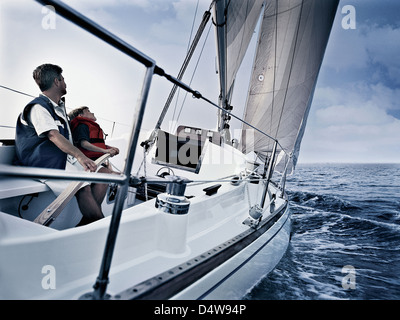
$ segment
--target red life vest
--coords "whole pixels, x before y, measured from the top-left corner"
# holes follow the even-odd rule
[[[108,149],[105,143],[103,130],[100,127],[96,122],[90,119],[84,117],[78,116],[73,119],[70,124],[71,126],[71,131],[74,131],[79,125],[84,124],[88,126],[89,130],[89,142],[95,146],[99,147],[103,149]],[[104,153],[86,150],[79,145],[77,146],[88,158],[95,159],[105,154]]]

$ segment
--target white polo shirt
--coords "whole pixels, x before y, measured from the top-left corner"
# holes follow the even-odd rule
[[[30,112],[28,116],[36,131],[39,137],[44,137],[46,132],[51,130],[55,130],[59,131],[58,126],[62,126],[62,123],[59,121],[54,119],[48,111],[39,104],[37,104],[32,107]],[[66,113],[65,108],[64,102],[60,100],[60,104],[58,104],[53,101],[49,98],[43,94],[40,95],[49,99],[54,108],[56,114],[67,122],[68,122]],[[68,124],[69,139],[71,143],[73,143],[72,136],[70,129]]]

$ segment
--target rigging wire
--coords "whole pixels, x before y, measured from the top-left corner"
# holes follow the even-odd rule
[[[36,97],[34,96],[29,94],[13,89],[6,86],[0,85],[1,89],[2,88],[16,93],[27,96],[34,98]]]
[[[194,15],[191,29],[188,43],[187,50],[187,54],[189,53],[191,41],[192,41],[192,37],[195,23],[198,9],[199,4],[199,0],[198,0],[196,6]],[[178,102],[181,89],[179,87],[176,100],[173,114],[172,119],[172,121],[175,117],[175,114],[177,107]]]
[[[197,2],[197,3],[195,11],[193,20],[191,30],[189,39],[187,48],[187,52],[189,52],[190,48],[190,44],[192,39],[193,32],[196,19],[199,3],[199,0]]]
[[[191,45],[188,53],[182,65],[177,78],[173,79],[170,75],[168,75],[161,69],[155,69],[155,73],[165,77],[169,80],[173,80],[174,85],[169,95],[162,111],[159,118],[155,128],[160,129],[163,121],[178,87],[179,86],[184,89],[181,85],[181,80],[192,57],[196,47],[208,22],[211,15],[210,9],[204,13],[201,24],[195,36]]]
[[[11,88],[3,85],[0,85],[0,88],[2,88],[6,90],[26,96],[33,98],[36,98],[36,96]],[[98,119],[109,122],[111,122],[113,123],[111,136],[113,135],[115,127],[116,124],[129,127],[132,126],[127,124],[115,121],[112,121],[108,119],[100,117],[98,117]],[[15,126],[11,126],[1,125],[0,123],[0,127],[6,128],[15,129]],[[65,109],[71,110],[74,108],[65,107],[67,108]]]
[[[209,28],[200,53],[197,61],[191,78],[189,84],[190,87],[191,85],[197,70],[203,52],[208,39],[209,34],[212,26],[212,24],[210,24]],[[185,95],[185,96],[181,105],[178,115],[176,119],[176,123],[178,123],[181,113],[187,98],[188,93],[186,90]],[[176,131],[176,128],[175,129]]]

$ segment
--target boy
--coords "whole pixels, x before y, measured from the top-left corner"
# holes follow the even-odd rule
[[[90,111],[88,107],[84,106],[73,110],[68,115],[71,121],[70,122],[74,144],[90,159],[94,160],[106,153],[108,153],[112,156],[119,154],[119,148],[108,146],[105,143],[103,130],[100,127],[96,121],[97,120],[94,114]]]

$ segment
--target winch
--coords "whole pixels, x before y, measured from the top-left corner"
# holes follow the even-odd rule
[[[166,213],[177,215],[183,215],[188,213],[190,203],[184,195],[186,187],[186,184],[190,182],[188,179],[177,176],[166,176],[165,178],[168,182],[166,190],[166,193],[164,193],[157,195],[155,206],[160,210]]]

